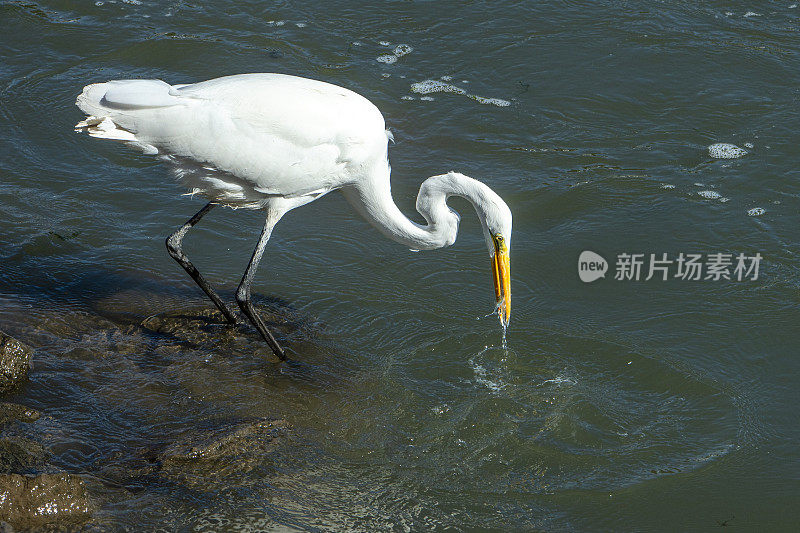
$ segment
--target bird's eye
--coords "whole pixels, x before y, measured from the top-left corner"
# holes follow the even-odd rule
[[[496,237],[496,239],[500,242],[504,241],[503,240],[503,236],[499,234]]]

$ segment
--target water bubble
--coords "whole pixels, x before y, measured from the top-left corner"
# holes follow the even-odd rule
[[[498,380],[498,381],[493,380],[489,374],[489,372],[486,367],[476,362],[474,358],[471,358],[468,362],[474,372],[475,382],[486,387],[494,392],[498,392],[504,388],[505,384]]]
[[[697,194],[702,197],[708,199],[717,199],[721,198],[721,196],[718,192],[709,190],[705,190],[703,191],[699,191]]]
[[[434,413],[440,415],[445,413],[449,411],[450,410],[450,406],[446,404],[440,404],[442,405],[435,406],[431,409]]]
[[[413,51],[413,47],[407,44],[398,44],[395,48],[392,54],[387,54],[379,56],[376,60],[383,63],[388,64],[392,64],[396,62],[399,58],[409,54]],[[387,46],[390,43],[386,43]]]
[[[716,143],[708,146],[708,152],[711,157],[721,159],[729,159],[742,157],[748,153],[746,150],[730,143]]]
[[[414,83],[410,87],[412,92],[425,95],[438,92],[449,93],[463,95],[482,104],[488,104],[503,107],[511,105],[510,101],[497,98],[489,98],[468,93],[465,89],[451,84],[441,80],[436,80],[429,79]]]
[[[468,97],[479,102],[479,103],[486,104],[497,105],[495,106],[503,107],[510,106],[511,102],[503,99],[495,98],[488,98],[475,95],[468,95]]]
[[[747,211],[747,215],[752,217],[753,216],[760,216],[764,214],[766,212],[764,208],[759,207],[755,207]]]
[[[572,378],[561,376],[559,375],[554,378],[548,379],[542,382],[542,385],[546,384],[551,383],[558,385],[565,384],[572,385],[576,385],[577,381]]]
[[[413,47],[407,44],[400,44],[395,47],[394,52],[394,56],[401,57],[409,54],[413,51]]]
[[[411,84],[411,91],[418,94],[426,94],[438,92],[442,92],[458,94],[467,94],[466,90],[438,80],[424,80],[424,81]]]

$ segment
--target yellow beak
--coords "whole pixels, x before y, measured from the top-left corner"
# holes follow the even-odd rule
[[[502,236],[498,234],[492,236],[494,244],[495,252],[491,260],[492,271],[497,305],[497,310],[502,326],[506,327],[510,319],[511,303],[510,276],[510,261],[508,248]]]

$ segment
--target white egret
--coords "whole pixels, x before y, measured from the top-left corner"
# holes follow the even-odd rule
[[[193,277],[231,324],[237,319],[182,251],[181,242],[188,230],[216,205],[265,210],[266,224],[236,293],[237,304],[281,360],[286,355],[250,303],[250,286],[274,226],[285,213],[338,189],[361,215],[388,237],[417,251],[450,246],[456,239],[460,216],[445,203],[449,196],[460,196],[472,203],[480,219],[491,260],[498,314],[504,328],[510,317],[510,281],[509,258],[512,218],[509,208],[497,194],[481,182],[454,171],[431,177],[422,183],[415,205],[427,224],[419,224],[405,217],[392,200],[387,149],[391,135],[378,108],[365,98],[345,88],[314,80],[279,74],[239,74],[193,84],[170,85],[160,80],[117,80],[87,85],[75,104],[89,116],[75,127],[95,137],[126,142],[168,162],[179,180],[192,192],[211,201],[166,240],[170,255]]]

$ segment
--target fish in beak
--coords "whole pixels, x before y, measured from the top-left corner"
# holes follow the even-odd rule
[[[497,306],[497,312],[503,327],[507,327],[510,318],[511,304],[510,275],[510,263],[508,247],[503,236],[499,234],[496,234],[491,236],[494,246],[494,253],[491,259],[492,270]]]

